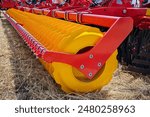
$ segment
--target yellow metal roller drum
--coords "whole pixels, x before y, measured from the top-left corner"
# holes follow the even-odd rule
[[[52,51],[63,52],[74,54],[78,53],[81,50],[87,47],[93,47],[99,39],[103,37],[103,33],[97,28],[92,27],[78,24],[61,20],[41,15],[38,15],[21,11],[14,9],[10,9],[6,12],[19,23],[35,37],[45,48]],[[107,61],[103,67],[95,76],[92,80],[87,79],[84,75],[75,68],[73,66],[63,63],[54,62],[52,63],[48,63],[44,61],[41,59],[39,59],[41,62],[52,76],[57,83],[61,85],[62,90],[66,92],[88,92],[100,89],[105,85],[109,83],[112,77],[112,75],[115,70],[117,66],[117,62],[116,58],[117,52],[115,51]],[[91,64],[93,63],[88,63]]]

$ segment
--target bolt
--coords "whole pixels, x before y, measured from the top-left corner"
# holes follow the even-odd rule
[[[123,11],[123,14],[126,14],[127,12],[127,10],[125,8]]]
[[[93,54],[90,54],[89,57],[91,59],[94,57]]]
[[[84,69],[84,65],[82,64],[80,67],[80,69]]]
[[[102,67],[100,66],[102,65],[100,61],[98,64],[98,67]]]
[[[91,78],[93,74],[91,72],[88,74]]]

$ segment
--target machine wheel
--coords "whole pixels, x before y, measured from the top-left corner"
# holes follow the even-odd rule
[[[60,63],[56,62],[52,63],[52,64],[54,71],[52,74],[52,75],[57,83],[61,85],[62,90],[68,93],[75,92],[89,92],[100,89],[104,86],[109,83],[112,77],[113,72],[116,70],[117,66],[117,62],[116,58],[117,52],[116,50],[110,57],[107,61],[103,67],[95,76],[92,80],[87,79],[84,75],[75,68],[70,65],[64,63]],[[91,34],[86,34],[81,36],[75,41],[74,41],[65,48],[65,50],[70,52],[73,53],[77,53],[84,48],[94,46],[96,40],[95,39],[91,39],[87,42],[85,42],[85,38],[89,38]],[[94,36],[93,34],[92,36]],[[92,64],[91,62],[90,64]]]

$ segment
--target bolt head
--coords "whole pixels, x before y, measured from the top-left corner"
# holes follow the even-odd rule
[[[80,67],[80,69],[84,69],[84,65],[82,64]]]
[[[126,14],[127,12],[127,10],[125,8],[122,12],[124,13],[122,14]]]
[[[98,67],[102,67],[100,66],[102,65],[100,61],[98,64]]]
[[[91,77],[93,77],[91,76],[93,75],[91,71],[88,75]]]
[[[94,57],[93,54],[90,54],[89,57],[91,59]]]

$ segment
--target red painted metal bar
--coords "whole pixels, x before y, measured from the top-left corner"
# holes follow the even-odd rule
[[[115,17],[113,16],[122,17],[132,17],[134,21],[134,26],[135,26],[139,25],[141,18],[141,17],[145,16],[148,9],[149,8],[126,8],[120,7],[122,8],[107,7],[104,7],[100,8],[95,8],[85,11],[81,12],[65,11],[60,11],[56,10],[58,11],[49,10],[49,14],[48,12],[47,15],[50,16],[58,18],[62,18],[67,19],[65,18],[66,12],[68,17],[67,20],[74,21],[85,24],[92,24],[101,26],[110,27],[110,24],[112,23],[106,23],[104,19],[100,20],[103,22],[99,22],[99,18],[97,18],[99,15],[105,15],[107,17],[108,15],[108,17],[112,16]],[[83,19],[78,21],[76,16],[80,16],[77,18],[81,19]],[[86,16],[90,14],[91,16],[90,17]],[[94,14],[94,15],[91,19],[92,14]],[[94,22],[93,20],[92,18],[94,18]],[[88,12],[89,14],[87,14]],[[98,21],[96,20],[98,19]]]
[[[98,15],[94,14],[90,14],[87,12],[80,12],[78,13],[70,11],[59,11],[55,10],[57,11],[51,11],[54,13],[51,13],[52,17],[61,18],[63,18],[70,21],[74,21],[78,22],[82,24],[90,24],[102,26],[109,27],[116,21],[117,17],[111,16]],[[67,16],[66,18],[66,14],[67,12]]]
[[[101,23],[105,23],[100,20],[105,20],[103,21],[108,22],[109,26],[111,25],[110,29],[106,32],[103,38],[99,40],[95,46],[89,51],[85,53],[81,54],[77,54],[75,55],[66,53],[62,53],[50,51],[47,51],[36,39],[19,24],[12,19],[12,18],[7,15],[9,14],[5,14],[5,16],[8,20],[15,28],[24,39],[32,50],[37,56],[41,58],[47,62],[60,62],[69,64],[75,67],[84,74],[87,78],[92,79],[96,73],[100,70],[110,56],[118,47],[127,36],[132,30],[133,22],[132,18],[126,17],[128,18],[110,17],[93,15],[89,14],[85,14],[86,17],[87,15],[88,20],[92,19],[97,17],[97,20],[93,22],[99,23],[98,20]],[[81,67],[83,65],[85,66],[83,70]],[[83,21],[84,23],[84,19],[82,19]],[[92,59],[91,57],[92,55]]]
[[[146,16],[144,16],[139,19],[141,19],[139,25],[136,26],[139,27],[141,29],[150,29],[150,17]]]
[[[149,23],[145,23],[140,24],[141,22],[141,17],[143,17],[147,15],[148,8],[136,8],[118,7],[95,7],[87,10],[85,9],[80,10],[76,9],[64,10],[59,8],[59,9],[54,8],[50,9],[36,9],[36,11],[32,10],[33,12],[31,13],[40,14],[38,13],[45,15],[58,18],[64,18],[66,20],[75,21],[84,24],[91,24],[98,25],[100,24],[101,26],[110,27],[109,24],[108,22],[108,24],[103,20],[101,20],[102,22],[96,23],[92,21],[94,20],[85,15],[87,14],[87,13],[91,15],[93,14],[95,15],[103,15],[108,16],[127,17],[132,17],[134,21],[134,26],[140,26],[142,25],[143,29],[145,27],[150,27],[146,25]],[[97,16],[93,18],[95,18],[96,21],[97,17]],[[103,21],[105,23],[102,23]],[[25,11],[27,11],[26,9]],[[142,27],[138,27],[140,28]]]
[[[15,6],[15,1],[9,0],[1,0],[0,3],[0,8],[3,9],[14,8]]]

